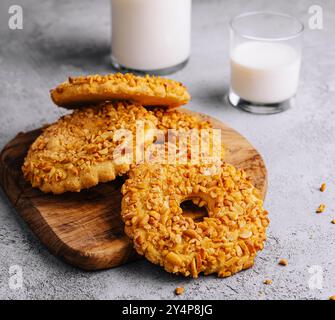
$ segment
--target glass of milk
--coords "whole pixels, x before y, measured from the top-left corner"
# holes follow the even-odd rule
[[[112,63],[114,67],[118,69],[145,73],[162,74],[166,74],[174,72],[185,66],[190,56],[191,32],[191,0],[111,0],[112,6]]]
[[[294,105],[298,86],[301,61],[301,43],[304,26],[299,20],[290,15],[270,12],[250,12],[238,16],[232,19],[230,25],[230,70],[231,80],[228,98],[231,105],[249,112],[261,114],[269,114],[283,111]]]

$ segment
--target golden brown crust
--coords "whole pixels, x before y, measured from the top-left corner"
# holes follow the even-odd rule
[[[148,130],[156,126],[156,118],[143,107],[135,104],[121,102],[113,104],[108,103],[92,108],[88,107],[75,111],[71,114],[63,117],[55,123],[46,128],[43,132],[30,147],[22,168],[25,178],[30,181],[33,187],[38,187],[44,192],[51,192],[58,194],[68,191],[77,192],[82,189],[94,186],[100,182],[106,182],[114,179],[118,175],[122,175],[129,170],[130,164],[115,162],[114,149],[123,142],[115,140],[115,132],[119,129],[126,129],[130,130],[135,140],[136,132],[136,120],[144,120]],[[153,137],[145,134],[144,143],[152,141]]]
[[[169,108],[174,108],[187,103],[191,98],[185,87],[179,82],[164,78],[147,75],[143,77],[127,74],[115,73],[117,74],[83,76],[74,78],[70,77],[68,81],[61,84],[51,91],[51,97],[55,104],[62,107],[71,109],[90,104],[94,104],[114,100],[127,100],[135,102],[145,106],[163,106]]]
[[[228,164],[223,164],[218,167],[196,165],[192,166],[152,165],[146,163],[135,167],[129,172],[129,178],[122,187],[122,216],[125,222],[125,232],[134,242],[134,246],[138,253],[145,256],[149,261],[162,266],[169,272],[195,277],[202,271],[206,274],[215,273],[222,277],[229,276],[241,270],[252,266],[256,253],[263,248],[266,237],[266,231],[269,221],[257,191],[246,177],[244,172]],[[206,205],[209,215],[200,222],[196,222],[191,218],[183,215],[179,204],[188,199],[196,199],[200,206]]]

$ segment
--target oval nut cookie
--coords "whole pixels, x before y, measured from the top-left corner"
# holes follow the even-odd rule
[[[179,82],[164,78],[147,75],[143,77],[130,74],[125,74],[117,73],[115,74],[82,76],[73,78],[69,77],[68,81],[61,84],[51,91],[51,97],[54,103],[59,106],[70,109],[75,108],[89,104],[93,104],[115,100],[126,100],[135,102],[145,106],[163,106],[169,108],[174,108],[187,103],[191,98],[185,87]]]
[[[125,232],[133,240],[136,251],[153,263],[162,266],[166,271],[196,278],[201,271],[205,274],[217,273],[221,277],[225,277],[252,266],[257,252],[263,248],[266,237],[266,229],[269,223],[267,212],[263,208],[262,202],[258,197],[258,193],[247,178],[244,172],[230,165],[225,163],[218,167],[211,166],[191,165],[176,166],[170,165],[150,165],[145,163],[134,167],[130,170],[128,179],[122,187],[122,217],[125,223]],[[199,206],[205,205],[209,216],[197,223],[191,218],[183,215],[180,204],[187,199],[195,199]]]

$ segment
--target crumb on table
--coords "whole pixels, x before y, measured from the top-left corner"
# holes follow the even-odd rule
[[[175,290],[175,294],[178,295],[180,295],[184,293],[185,289],[182,287],[177,287]]]
[[[320,191],[323,192],[325,191],[326,187],[326,183],[322,183],[320,187]]]
[[[279,263],[279,265],[283,266],[287,266],[288,265],[288,261],[285,259],[280,259],[278,263]]]
[[[326,204],[320,204],[316,211],[316,213],[320,213],[324,212],[326,206],[324,205]]]

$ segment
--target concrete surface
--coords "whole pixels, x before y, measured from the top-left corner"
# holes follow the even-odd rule
[[[225,280],[212,276],[191,280],[173,276],[144,260],[111,270],[89,273],[73,268],[51,255],[30,230],[13,209],[2,192],[0,204],[0,298],[7,299],[93,299],[160,299],[165,298],[194,299],[326,299],[335,293],[335,225],[330,223],[335,217],[335,69],[335,1],[318,0],[324,11],[324,30],[306,30],[302,74],[297,107],[281,114],[266,116],[256,116],[233,109],[222,102],[222,97],[228,86],[228,39],[227,24],[229,17],[243,11],[263,9],[284,11],[299,16],[307,26],[309,6],[316,4],[312,0],[288,1],[241,0],[237,1],[194,1],[192,58],[186,68],[171,76],[187,84],[193,96],[190,109],[205,112],[226,122],[246,136],[264,156],[269,172],[269,189],[265,205],[270,213],[271,224],[265,249],[257,258],[255,267]],[[29,130],[54,120],[64,112],[50,102],[48,90],[70,75],[109,72],[110,17],[109,0],[89,1],[58,1],[16,0],[23,8],[23,30],[8,30],[8,8],[13,2],[4,0],[0,6],[0,148],[20,131]],[[23,274],[23,288],[11,290],[9,269],[14,265],[21,266]],[[182,297],[175,297],[173,291],[178,286],[185,286],[186,292]],[[321,201],[328,206],[321,216],[314,213]],[[278,258],[287,258],[290,264],[286,267],[277,266]],[[317,190],[322,182],[327,182],[327,190],[323,194]],[[262,283],[264,279],[272,279],[274,284],[266,286]],[[320,288],[310,288],[308,284],[317,284],[318,275]]]

